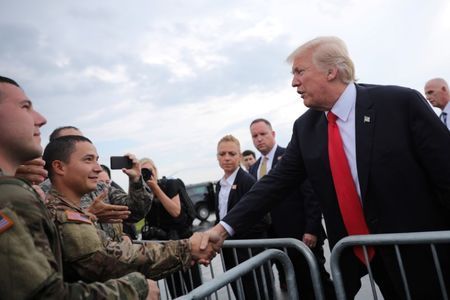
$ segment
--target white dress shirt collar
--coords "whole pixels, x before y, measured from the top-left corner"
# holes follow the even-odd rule
[[[233,184],[236,178],[239,168],[238,168],[227,178],[226,179],[224,175],[220,180],[220,189],[218,197],[218,206],[220,221],[224,218],[227,213],[228,207],[228,203],[229,195],[233,186]]]
[[[239,166],[227,179],[225,176],[225,174],[220,180],[220,182],[221,186],[225,185],[229,185],[231,186],[234,182],[238,172],[239,168]]]
[[[358,194],[361,200],[361,193],[357,169],[356,146],[355,117],[357,91],[354,83],[350,83],[346,88],[332,108],[331,111],[339,118],[335,121],[338,125],[344,148],[351,172]]]
[[[356,87],[353,83],[348,85],[337,101],[334,105],[331,110],[339,119],[345,122],[349,119],[351,112],[355,105],[356,101]]]

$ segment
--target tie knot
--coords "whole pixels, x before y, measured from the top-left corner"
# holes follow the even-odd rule
[[[335,114],[330,111],[329,111],[327,115],[328,122],[331,123],[336,123],[337,117]]]

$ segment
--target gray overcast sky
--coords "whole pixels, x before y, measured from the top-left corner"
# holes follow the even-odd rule
[[[354,60],[359,82],[402,85],[422,91],[425,81],[432,77],[442,77],[450,81],[450,2],[446,0],[376,0],[354,1],[344,0],[210,1],[122,1],[0,0],[0,74],[16,79],[23,87],[39,111],[47,117],[48,123],[43,129],[43,143],[54,128],[64,125],[76,125],[96,144],[101,162],[109,165],[109,156],[130,152],[154,159],[162,175],[173,175],[181,178],[187,183],[219,179],[222,174],[215,157],[217,141],[224,135],[231,133],[240,139],[243,149],[253,149],[248,127],[253,118],[264,117],[272,121],[280,145],[285,146],[289,142],[292,123],[306,110],[291,85],[290,66],[285,63],[286,56],[302,43],[319,35],[337,35],[345,41]],[[115,170],[112,178],[126,187],[126,176]]]

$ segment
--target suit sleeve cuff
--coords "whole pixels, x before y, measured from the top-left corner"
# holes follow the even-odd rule
[[[229,236],[233,236],[235,232],[232,227],[223,221],[220,221],[220,223],[224,228],[227,232]]]

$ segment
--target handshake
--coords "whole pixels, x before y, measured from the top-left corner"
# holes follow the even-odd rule
[[[191,251],[192,260],[192,264],[197,262],[206,266],[210,264],[211,261],[221,249],[224,241],[228,235],[224,228],[219,224],[209,230],[204,232],[197,232],[192,235],[189,239]]]

